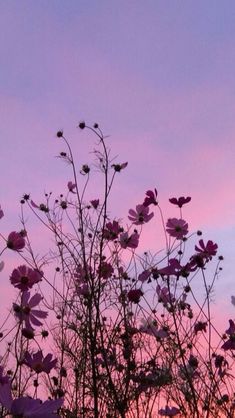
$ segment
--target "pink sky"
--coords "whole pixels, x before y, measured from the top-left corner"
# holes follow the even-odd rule
[[[119,154],[119,162],[129,161],[128,167],[114,187],[113,204],[117,211],[113,216],[123,216],[140,201],[148,188],[157,187],[164,208],[170,213],[169,196],[192,195],[192,201],[185,211],[191,229],[203,229],[206,237],[217,241],[225,258],[224,272],[216,287],[218,298],[216,303],[221,302],[226,315],[234,315],[234,308],[230,303],[230,294],[235,292],[233,266],[235,246],[234,234],[235,180],[234,165],[235,157],[235,79],[235,3],[230,0],[225,2],[203,1],[149,1],[100,0],[59,2],[55,0],[25,1],[12,1],[1,3],[0,10],[1,37],[0,42],[0,90],[1,186],[0,201],[6,216],[1,223],[4,233],[18,227],[19,199],[23,193],[28,192],[39,198],[45,190],[61,190],[70,178],[67,168],[59,163],[54,157],[61,150],[54,133],[61,127],[74,144],[79,164],[83,163],[92,139],[76,130],[77,122],[83,118],[90,123],[99,122],[104,132],[111,135],[109,141],[115,155]],[[2,283],[9,279],[1,272]]]

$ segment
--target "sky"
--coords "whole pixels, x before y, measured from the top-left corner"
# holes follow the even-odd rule
[[[216,241],[225,259],[223,272],[216,286],[216,307],[224,312],[226,318],[234,316],[234,308],[230,302],[230,295],[235,292],[233,265],[235,253],[235,224],[234,220],[235,186],[234,162],[235,158],[235,24],[235,3],[231,0],[224,2],[217,0],[160,0],[98,0],[36,0],[0,2],[0,161],[1,179],[0,202],[6,216],[1,220],[2,234],[19,228],[20,200],[23,193],[29,193],[37,202],[46,190],[64,191],[69,177],[68,168],[54,157],[62,150],[56,135],[57,129],[63,129],[65,136],[70,138],[80,165],[86,162],[93,138],[75,128],[82,119],[89,123],[98,122],[105,134],[110,135],[107,140],[113,154],[122,162],[128,161],[128,167],[114,186],[113,199],[114,216],[126,216],[129,209],[142,201],[146,190],[157,187],[159,199],[168,216],[176,216],[175,210],[168,202],[168,198],[174,196],[192,196],[192,201],[184,211],[191,230],[203,229],[205,238]],[[4,290],[8,282],[7,269],[1,275]],[[151,235],[149,241],[157,246],[157,234]]]

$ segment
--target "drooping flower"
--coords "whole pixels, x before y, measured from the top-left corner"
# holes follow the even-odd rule
[[[62,398],[54,400],[48,400],[42,403],[40,399],[33,399],[29,397],[22,397],[15,399],[12,398],[11,389],[10,383],[5,385],[0,385],[0,402],[2,406],[6,408],[11,416],[15,417],[26,418],[59,418],[59,415],[55,412],[63,405],[63,400]]]
[[[132,233],[129,237],[127,232],[123,232],[125,233],[120,234],[120,246],[125,249],[127,248],[131,248],[134,249],[138,247],[139,241],[139,234],[136,232]]]
[[[38,351],[38,352],[31,355],[28,351],[25,353],[23,361],[24,363],[38,374],[42,372],[49,374],[52,368],[54,368],[57,362],[57,359],[52,360],[52,354],[47,354],[44,358],[41,350]]]
[[[4,215],[4,213],[1,207],[1,204],[0,206],[0,220]]]
[[[180,412],[179,408],[174,407],[170,408],[171,407],[167,406],[166,407],[159,410],[159,415],[163,416],[172,417],[178,415]]]
[[[176,198],[174,197],[169,199],[170,203],[171,203],[178,206],[180,208],[185,204],[189,203],[191,201],[191,197],[186,197],[180,196],[182,197]]]
[[[156,189],[155,187],[154,191],[148,190],[146,193],[146,195],[143,205],[147,207],[148,206],[152,204],[156,206],[157,204],[158,206],[158,203],[156,199],[157,199],[157,194],[158,194]]]
[[[182,219],[170,218],[172,219],[168,219],[166,226],[166,230],[169,234],[170,236],[175,238],[178,239],[182,239],[187,235],[188,231],[188,223]]]
[[[25,240],[24,235],[20,232],[19,232],[14,231],[10,233],[7,240],[7,247],[12,250],[17,251],[19,251],[25,247]]]
[[[76,194],[74,193],[76,193],[75,188],[76,190],[76,184],[71,181],[70,180],[67,184],[67,185],[69,192]]]
[[[133,224],[137,225],[141,225],[150,221],[154,215],[154,214],[152,211],[149,215],[149,207],[142,204],[136,206],[136,211],[132,209],[129,210],[129,214],[128,219],[133,222]]]
[[[199,242],[199,246],[195,245],[195,250],[204,258],[208,261],[212,259],[212,257],[216,255],[218,247],[219,246],[215,243],[212,242],[214,241],[209,240],[205,246],[205,244],[203,240],[201,239]]]
[[[99,205],[99,199],[94,199],[90,201],[91,204],[94,209],[97,209]]]
[[[131,289],[127,294],[129,301],[137,304],[138,302],[139,304],[140,299],[143,295],[143,293],[141,289]]]
[[[22,291],[25,291],[33,287],[33,285],[41,281],[43,276],[43,272],[34,269],[34,270],[25,265],[23,265],[13,270],[13,271],[10,277],[11,284]]]
[[[33,330],[31,323],[36,326],[40,326],[44,324],[38,320],[38,318],[42,318],[43,319],[47,317],[48,313],[48,312],[43,311],[34,309],[34,307],[38,305],[41,301],[44,298],[39,294],[37,293],[33,295],[30,300],[30,292],[25,290],[22,294],[21,302],[21,306],[15,303],[13,303],[13,309],[16,316],[20,321],[25,323],[25,327],[29,330]]]

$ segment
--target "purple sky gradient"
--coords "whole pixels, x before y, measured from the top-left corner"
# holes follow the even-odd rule
[[[234,315],[234,307],[230,305],[230,294],[235,292],[233,265],[234,258],[235,156],[235,24],[235,1],[191,1],[149,0],[145,1],[119,0],[20,1],[9,0],[0,4],[0,106],[1,176],[2,182],[0,201],[6,217],[0,222],[4,233],[18,228],[19,198],[27,191],[39,200],[45,190],[63,191],[70,177],[67,167],[54,158],[61,149],[55,134],[61,127],[73,144],[78,157],[78,164],[83,164],[93,139],[76,129],[77,121],[99,122],[104,132],[111,135],[108,140],[114,155],[119,154],[119,162],[129,161],[129,165],[114,187],[113,204],[117,215],[125,216],[129,208],[141,202],[146,189],[157,187],[161,200],[169,215],[178,213],[167,202],[168,197],[191,194],[193,202],[184,210],[191,229],[203,229],[206,237],[217,241],[225,258],[224,273],[217,285],[218,303],[222,302],[227,314]],[[8,280],[3,271],[0,278],[5,284]]]

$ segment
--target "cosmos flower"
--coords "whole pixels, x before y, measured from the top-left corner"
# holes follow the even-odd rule
[[[91,204],[94,209],[97,209],[99,205],[99,199],[94,199],[90,201]]]
[[[71,182],[73,181],[69,181],[67,184],[67,185],[69,192],[74,193],[75,193],[77,192],[73,190],[76,189],[76,184],[74,183]]]
[[[55,413],[63,404],[63,400],[62,398],[55,400],[48,400],[43,403],[38,399],[33,399],[29,397],[21,397],[16,399],[12,399],[11,388],[10,384],[6,384],[4,385],[0,385],[0,401],[1,405],[7,409],[10,414],[14,417],[29,418],[59,418],[59,415]]]
[[[178,408],[174,407],[170,408],[171,407],[167,406],[163,409],[163,408],[158,411],[159,413],[159,415],[163,416],[172,417],[177,415],[181,412],[180,411]]]
[[[139,241],[139,234],[136,232],[132,233],[129,237],[127,232],[125,232],[120,235],[120,246],[125,249],[127,248],[131,248],[134,249],[138,247]]]
[[[156,206],[158,203],[156,199],[157,198],[157,194],[158,194],[156,189],[155,187],[154,191],[148,190],[146,193],[146,195],[143,205],[147,207],[148,206],[152,204]]]
[[[109,240],[113,240],[117,239],[119,234],[122,230],[118,222],[114,220],[112,221],[114,222],[108,222],[105,226],[104,233],[103,231],[104,237],[105,239]]]
[[[180,208],[185,204],[186,204],[191,201],[191,197],[186,197],[180,196],[182,197],[176,198],[174,197],[169,199],[170,203],[171,203],[178,206]]]
[[[10,233],[7,240],[7,247],[12,250],[17,251],[19,251],[25,247],[25,240],[23,235],[22,232],[18,232],[14,231]]]
[[[154,213],[153,212],[149,214],[149,207],[141,204],[136,206],[136,211],[132,209],[129,210],[129,214],[128,219],[133,222],[133,224],[137,225],[141,225],[151,220],[154,215]]]
[[[43,276],[43,275],[42,271],[34,270],[25,265],[22,265],[13,270],[13,271],[10,277],[10,281],[13,286],[21,290],[21,291],[25,291],[33,287],[33,285],[41,281]]]
[[[45,372],[45,373],[49,374],[52,368],[54,368],[57,362],[57,359],[52,360],[52,354],[47,354],[44,358],[42,352],[40,349],[37,353],[31,354],[27,351],[24,356],[23,362],[29,367],[37,373]]]
[[[172,219],[168,219],[166,226],[166,230],[170,236],[175,238],[178,239],[182,239],[188,232],[188,224],[182,219],[170,218]]]
[[[199,246],[195,245],[195,250],[204,258],[208,261],[212,259],[212,256],[215,256],[217,252],[218,246],[215,242],[214,244],[211,240],[209,240],[206,245],[202,239],[199,242]]]
[[[131,289],[127,294],[127,296],[130,302],[137,303],[135,304],[139,303],[141,296],[143,296],[143,293],[141,289]]]
[[[33,295],[30,300],[30,292],[25,290],[22,294],[21,302],[21,306],[15,303],[13,303],[13,308],[15,315],[20,321],[25,323],[25,327],[29,330],[33,330],[31,323],[36,326],[40,326],[44,324],[38,320],[38,318],[42,318],[43,319],[47,317],[48,313],[44,311],[34,309],[41,301],[44,298],[39,294],[37,293]]]

